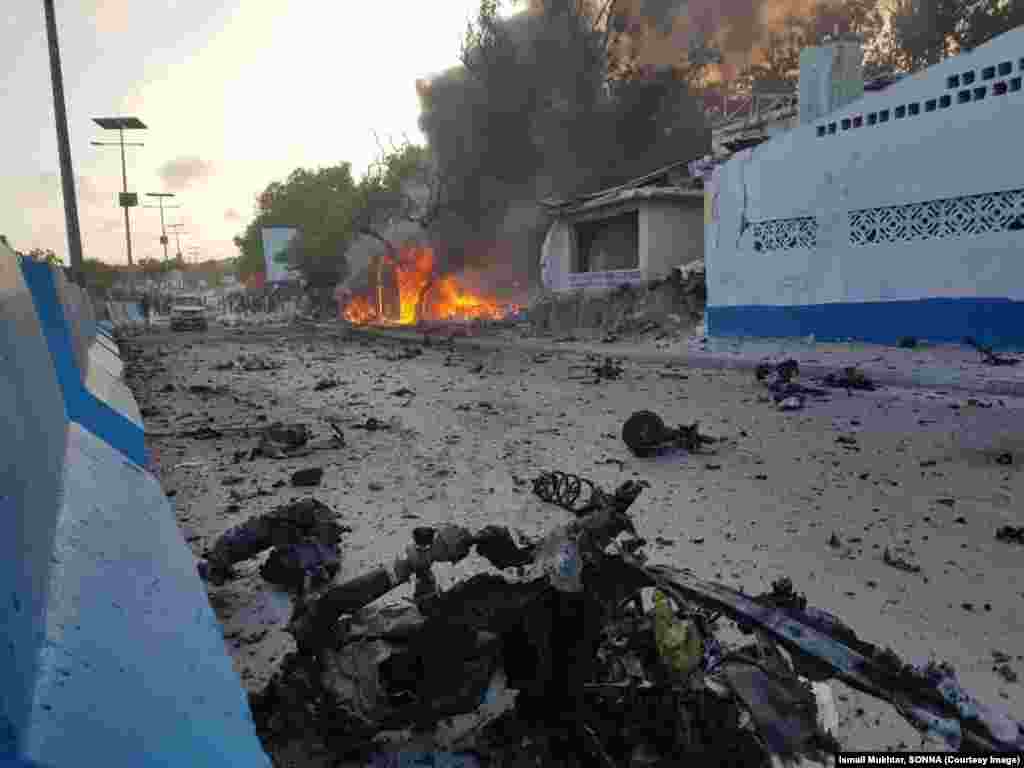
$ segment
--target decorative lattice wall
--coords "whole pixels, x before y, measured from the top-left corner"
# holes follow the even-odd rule
[[[814,248],[817,243],[817,220],[813,217],[802,217],[798,218],[769,220],[751,223],[753,235],[753,246],[755,251],[775,251],[799,248]]]
[[[912,242],[940,238],[952,238],[1020,230],[1024,229],[1024,190],[1005,191],[894,206],[856,210],[850,212],[850,244],[856,246]]]

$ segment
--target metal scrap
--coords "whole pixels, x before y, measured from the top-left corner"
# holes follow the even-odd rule
[[[211,584],[221,585],[232,576],[234,565],[252,558],[269,549],[271,553],[259,572],[267,581],[304,592],[331,580],[340,568],[339,543],[345,528],[336,522],[336,513],[312,497],[285,505],[233,527],[219,537],[198,566],[200,575]]]
[[[702,446],[717,443],[717,439],[699,433],[699,422],[674,428],[667,427],[662,419],[654,412],[644,410],[634,412],[624,424],[622,430],[622,438],[633,454],[639,457],[654,457],[664,450],[683,449],[692,453],[701,452]]]
[[[971,337],[965,337],[964,343],[973,348],[979,353],[984,364],[992,366],[1014,366],[1022,361],[1018,358],[1012,358],[996,352],[990,347],[982,345]]]

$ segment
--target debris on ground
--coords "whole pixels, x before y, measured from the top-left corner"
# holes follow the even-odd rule
[[[271,371],[280,369],[284,367],[284,363],[261,355],[251,355],[241,354],[237,359],[237,367],[243,371],[248,372]]]
[[[300,592],[305,592],[332,580],[340,568],[339,544],[345,528],[337,523],[334,511],[315,499],[309,498],[290,503],[232,528],[219,537],[198,566],[201,578],[218,587],[232,577],[234,565],[255,557],[268,549],[273,550],[259,571],[267,581]]]
[[[211,365],[211,370],[218,371],[224,371],[233,370],[237,367],[235,361],[230,360],[225,362],[217,363]]]
[[[405,346],[394,352],[381,354],[381,358],[390,362],[396,362],[418,358],[424,353],[422,348],[409,345]]]
[[[370,431],[388,430],[392,428],[390,424],[370,415],[365,421],[351,426],[350,428],[355,429]]]
[[[765,385],[772,394],[772,398],[780,410],[786,411],[799,410],[805,406],[806,396],[827,397],[829,393],[821,389],[804,386],[799,383],[799,363],[794,359],[790,358],[777,363],[764,362],[758,365],[755,370],[755,377],[757,381]]]
[[[300,470],[292,474],[290,480],[292,487],[312,487],[320,485],[324,472],[322,468],[309,468]]]
[[[997,540],[1011,543],[1015,543],[1024,545],[1024,526],[1016,526],[1006,525],[999,528],[996,532],[995,536]]]
[[[258,457],[271,458],[287,458],[308,455],[311,451],[308,445],[311,435],[309,427],[304,424],[287,425],[279,423],[275,423],[266,427],[262,433],[259,445],[253,451],[252,458]]]
[[[589,380],[590,376],[593,376],[593,383],[599,383],[602,381],[618,380],[624,372],[623,366],[609,357],[605,357],[602,363],[596,366],[587,364],[569,366],[572,368],[584,368],[588,370],[590,374],[583,376],[577,375],[569,376],[570,380]]]
[[[392,396],[399,397],[410,397],[415,396],[415,392],[411,389],[407,387],[403,387],[390,393]]]
[[[836,388],[843,388],[851,390],[872,391],[876,389],[874,382],[856,366],[844,367],[840,373],[830,373],[825,375],[821,380],[825,385]]]
[[[994,366],[1011,366],[1019,364],[1022,361],[1018,358],[1010,357],[996,352],[990,347],[982,345],[971,337],[965,337],[964,344],[972,347],[980,354],[983,364]]]
[[[945,738],[951,750],[1019,751],[1024,745],[1024,725],[991,710],[962,690],[951,667],[933,661],[920,668],[904,663],[893,651],[867,643],[836,616],[808,605],[788,578],[773,582],[771,592],[753,597],[672,566],[648,565],[629,510],[644,486],[631,480],[610,493],[578,477],[580,489],[566,506],[575,516],[539,541],[517,544],[507,528],[491,525],[477,533],[456,525],[415,529],[409,546],[394,561],[297,603],[289,628],[299,650],[286,656],[268,684],[249,698],[257,730],[269,752],[314,735],[340,760],[379,754],[382,732],[415,732],[439,751],[475,754],[489,766],[562,765],[632,766],[694,764],[721,765],[828,765],[837,748],[838,717],[828,681],[833,678],[889,702],[917,728]],[[478,574],[441,591],[431,569],[435,563],[459,563],[475,551],[503,572]],[[412,604],[381,605],[376,601],[408,581],[415,581]],[[568,501],[573,476],[548,471],[534,488],[548,488],[558,476],[567,494],[547,493],[555,501]],[[725,642],[721,624],[732,621],[740,634]],[[592,502],[576,505],[586,485]]]
[[[885,547],[883,554],[883,562],[892,567],[910,573],[920,573],[921,567],[911,563],[901,557],[892,555],[888,547]]]
[[[1002,452],[995,457],[995,462],[1000,465],[1007,466],[1012,465],[1014,460],[1013,454],[1009,452]]]
[[[324,391],[336,388],[341,386],[341,382],[335,378],[325,378],[317,381],[313,388],[316,391]]]
[[[699,422],[678,427],[674,429],[667,427],[661,417],[652,411],[635,411],[622,426],[622,438],[633,454],[639,457],[649,457],[658,455],[665,451],[684,449],[693,454],[701,451],[702,446],[713,444],[718,440],[699,433]]]

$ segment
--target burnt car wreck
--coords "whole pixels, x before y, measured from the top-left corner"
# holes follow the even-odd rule
[[[270,752],[300,740],[342,759],[370,760],[390,743],[415,744],[489,766],[664,766],[685,764],[755,766],[830,765],[835,761],[837,720],[828,681],[835,679],[885,701],[922,732],[943,739],[950,749],[1012,751],[1024,750],[1024,724],[990,710],[960,688],[951,668],[936,663],[920,669],[861,639],[837,617],[809,605],[788,580],[775,581],[770,592],[756,597],[701,579],[687,569],[648,563],[630,511],[645,485],[631,480],[612,493],[574,476],[548,472],[534,483],[538,495],[569,510],[575,517],[537,541],[516,540],[508,529],[492,525],[476,532],[455,525],[417,529],[403,555],[355,579],[300,598],[288,627],[297,644],[263,690],[250,696],[259,734]],[[431,570],[434,564],[459,562],[475,551],[499,572],[475,575],[442,592]],[[412,604],[377,607],[370,604],[408,581],[416,582]],[[590,500],[578,503],[585,486]]]

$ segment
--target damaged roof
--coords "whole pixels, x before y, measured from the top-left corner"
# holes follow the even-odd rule
[[[631,200],[672,199],[678,200],[703,199],[703,193],[698,181],[691,178],[687,168],[689,161],[679,161],[618,186],[597,192],[578,196],[569,200],[545,199],[538,203],[550,214],[556,216],[564,216],[595,209]]]

